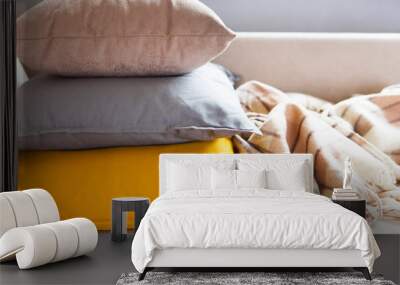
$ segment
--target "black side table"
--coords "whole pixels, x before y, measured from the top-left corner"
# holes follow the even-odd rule
[[[364,200],[331,200],[335,203],[340,205],[345,208],[358,214],[365,219],[366,215],[366,201]]]
[[[127,212],[134,211],[135,215],[134,234],[139,226],[140,222],[144,216],[148,208],[150,203],[148,198],[138,197],[123,197],[119,198],[112,198],[112,228],[111,239],[114,241],[124,241],[127,237]]]

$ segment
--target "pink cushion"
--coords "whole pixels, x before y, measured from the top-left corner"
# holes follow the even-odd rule
[[[208,62],[225,50],[234,37],[234,33],[224,25],[220,18],[210,9],[197,0],[155,0],[151,1],[141,0],[45,0],[22,15],[17,22],[17,54],[24,66],[31,72],[43,72],[71,76],[123,76],[146,75],[169,75],[186,73]]]

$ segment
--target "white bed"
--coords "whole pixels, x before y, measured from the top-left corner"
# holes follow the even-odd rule
[[[213,155],[168,154],[160,156],[160,197],[153,202],[135,235],[132,247],[132,261],[138,271],[142,272],[141,279],[149,269],[156,267],[264,267],[352,267],[362,269],[366,278],[370,278],[369,273],[372,269],[373,263],[380,253],[367,222],[359,216],[331,202],[328,198],[313,194],[313,164],[312,155],[275,155],[255,154]],[[232,191],[228,193],[215,192],[211,193],[193,190],[176,192],[172,191],[168,179],[177,179],[168,172],[170,162],[185,165],[203,165],[213,167],[218,167],[232,163],[234,169],[241,169],[242,165],[253,167],[265,166],[273,168],[290,167],[283,170],[287,176],[291,166],[304,163],[306,192],[295,189],[288,191],[257,189],[245,189]]]

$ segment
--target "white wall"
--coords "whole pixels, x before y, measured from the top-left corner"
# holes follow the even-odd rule
[[[224,21],[229,27],[236,31],[270,31],[315,32],[400,32],[400,0],[201,0],[214,10]]]

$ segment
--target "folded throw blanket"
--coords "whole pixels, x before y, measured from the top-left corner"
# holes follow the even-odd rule
[[[321,194],[330,197],[332,193],[332,189],[341,187],[344,173],[344,161],[348,156],[352,158],[353,172],[352,186],[362,198],[367,199],[367,217],[371,221],[377,218],[382,218],[400,221],[400,168],[399,164],[400,136],[400,94],[379,94],[364,96],[356,96],[344,101],[334,104],[303,94],[285,93],[275,88],[256,81],[250,81],[236,89],[243,108],[249,118],[261,129],[262,135],[236,136],[232,139],[238,153],[310,153],[314,155],[315,177],[316,181],[319,186]]]

